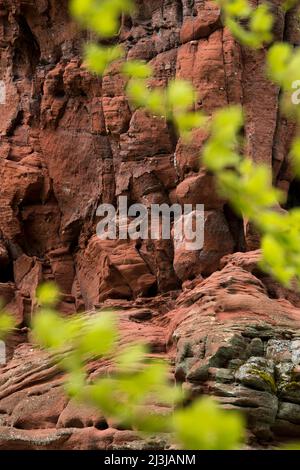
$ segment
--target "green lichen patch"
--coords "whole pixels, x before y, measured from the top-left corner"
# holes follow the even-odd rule
[[[257,368],[253,368],[249,370],[249,373],[255,376],[257,376],[270,386],[271,391],[275,394],[276,394],[277,389],[275,381],[273,376],[269,373],[263,370],[261,370]]]

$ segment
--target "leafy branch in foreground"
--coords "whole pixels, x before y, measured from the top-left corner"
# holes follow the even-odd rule
[[[91,317],[78,316],[71,319],[60,318],[54,310],[52,300],[45,300],[41,291],[39,297],[42,306],[34,321],[34,334],[39,344],[51,351],[60,365],[68,374],[67,391],[78,399],[96,404],[107,414],[136,429],[148,432],[168,432],[183,448],[198,449],[226,449],[237,448],[243,439],[243,422],[239,416],[223,411],[210,399],[196,400],[191,406],[178,408],[184,398],[175,386],[169,384],[167,366],[150,358],[143,346],[129,346],[123,349],[119,345],[115,314],[103,312]],[[266,167],[258,166],[240,154],[241,143],[239,137],[243,124],[242,110],[238,107],[231,107],[220,110],[212,117],[193,111],[196,95],[191,85],[185,81],[173,80],[165,89],[149,87],[148,81],[152,74],[151,68],[145,62],[120,61],[126,54],[120,46],[91,43],[86,50],[86,61],[92,72],[103,74],[113,61],[119,60],[121,72],[128,77],[127,92],[133,103],[174,123],[180,135],[188,139],[192,130],[204,125],[209,127],[210,135],[203,151],[203,164],[216,175],[219,190],[243,216],[255,224],[262,234],[263,266],[285,284],[300,276],[299,210],[294,210],[286,215],[275,210],[283,197],[272,185],[271,171]],[[222,8],[224,21],[234,35],[247,45],[256,48],[261,46],[272,39],[271,29],[274,20],[266,4],[251,8],[246,0],[224,0],[219,2]],[[71,11],[83,26],[93,31],[103,40],[117,35],[120,25],[120,14],[134,14],[134,2],[123,0],[71,0]],[[88,375],[88,363],[100,358],[110,364],[109,375],[90,382]],[[154,412],[147,413],[147,407],[152,404],[165,406],[168,410],[165,416]],[[279,56],[279,62],[292,61],[297,53],[281,50]],[[277,73],[277,80],[282,80],[281,71],[277,69],[270,74]]]
[[[258,48],[271,41],[272,37],[271,31],[274,21],[273,15],[271,13],[269,5],[267,3],[263,3],[254,8],[249,3],[247,0],[216,0],[222,10],[224,21],[224,25],[228,27],[235,38],[248,47]],[[246,27],[242,26],[241,22],[246,23]]]
[[[103,412],[106,417],[112,418],[121,425],[145,433],[166,433],[170,442],[185,449],[236,449],[242,444],[244,437],[244,422],[239,414],[222,411],[213,400],[207,398],[196,400],[191,406],[183,407],[184,396],[180,388],[171,383],[169,379],[169,368],[166,361],[153,359],[143,344],[132,344],[125,347],[120,345],[119,331],[116,312],[101,312],[91,315],[80,315],[67,319],[59,316],[54,307],[58,299],[57,288],[52,284],[45,284],[38,289],[37,297],[40,307],[33,320],[33,335],[35,342],[49,351],[55,361],[67,374],[66,389],[67,393],[78,400],[95,405]],[[101,359],[109,372],[93,380],[89,379],[89,364]]]
[[[216,174],[219,190],[231,203],[233,207],[258,228],[262,235],[262,253],[263,257],[261,263],[262,268],[270,273],[283,284],[289,286],[292,280],[300,281],[300,209],[296,208],[288,212],[283,213],[276,210],[280,201],[284,201],[284,195],[277,189],[272,186],[272,175],[270,169],[262,165],[255,165],[252,160],[240,156],[237,150],[238,146],[238,136],[243,124],[242,111],[240,107],[231,107],[217,112],[213,118],[211,128],[211,136],[203,149],[203,161],[208,169]]]

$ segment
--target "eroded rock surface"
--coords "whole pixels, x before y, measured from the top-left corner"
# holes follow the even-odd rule
[[[26,338],[26,330],[34,313],[36,287],[41,281],[56,280],[62,293],[61,312],[67,315],[105,305],[115,306],[120,312],[124,341],[143,340],[150,344],[152,352],[168,359],[174,369],[174,377],[195,396],[205,392],[216,396],[224,407],[241,409],[248,415],[250,440],[265,443],[300,435],[300,297],[294,292],[285,290],[259,271],[256,265],[259,255],[256,234],[217,196],[212,176],[203,167],[199,154],[207,136],[202,130],[196,131],[189,143],[183,142],[163,120],[131,107],[125,96],[125,82],[116,63],[102,79],[88,74],[81,62],[81,44],[87,38],[69,18],[66,0],[0,0],[0,78],[6,85],[6,103],[0,106],[0,296],[17,318],[19,329],[8,344],[9,362],[0,373],[0,448],[28,449],[51,448],[134,448],[166,446],[163,436],[145,443],[130,430],[120,430],[97,411],[78,406],[65,397],[62,391],[62,376],[45,355],[31,347]],[[272,166],[275,183],[289,193],[291,206],[299,203],[298,188],[293,179],[287,156],[295,127],[278,112],[279,89],[266,80],[264,73],[265,50],[251,51],[238,45],[222,24],[219,10],[213,1],[202,0],[138,0],[139,12],[134,18],[123,19],[119,39],[126,49],[128,58],[147,59],[154,68],[153,85],[163,86],[174,77],[190,79],[200,95],[195,107],[210,114],[222,105],[243,103],[247,119],[245,130],[247,152],[256,161]],[[130,203],[205,203],[205,238],[203,250],[189,253],[172,241],[102,241],[96,237],[96,209],[100,203],[115,203],[120,195],[128,197]],[[278,0],[274,4],[276,19],[275,37],[299,45],[299,32],[294,12],[284,13]]]

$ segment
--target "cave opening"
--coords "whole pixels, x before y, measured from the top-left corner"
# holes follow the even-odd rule
[[[242,217],[238,216],[234,210],[233,210],[229,204],[224,204],[224,215],[227,221],[232,237],[234,241],[234,252],[246,252],[246,245],[244,229],[244,223]]]
[[[8,264],[5,266],[1,266],[0,269],[0,283],[3,283],[14,282],[14,275],[13,266],[13,262],[10,260]]]
[[[291,183],[288,191],[287,200],[285,207],[288,210],[296,207],[300,207],[300,180],[296,179],[294,179]]]
[[[4,242],[1,237],[0,241],[1,241],[2,248],[4,248],[4,255],[2,249],[2,256],[0,256],[0,283],[3,283],[14,282],[14,281],[13,258],[8,246],[8,244]]]
[[[26,20],[25,16],[19,15],[17,19],[19,28],[19,36],[14,45],[13,69],[14,81],[23,77],[23,76],[30,77],[34,74],[36,68],[39,63],[41,55],[40,47],[36,38],[32,32]]]

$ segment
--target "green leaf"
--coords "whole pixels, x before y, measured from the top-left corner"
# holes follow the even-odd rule
[[[211,136],[205,145],[203,151],[203,161],[207,168],[217,172],[229,166],[235,166],[239,164],[240,158],[235,149],[238,142],[238,135],[243,123],[243,117],[241,108],[238,106],[232,106],[217,111],[212,119],[211,126]]]
[[[233,450],[239,448],[244,438],[244,423],[242,417],[236,413],[220,409],[216,402],[209,398],[204,398],[196,400],[190,407],[176,412],[174,416],[174,426],[177,439],[181,444],[182,448],[186,450]]]
[[[254,10],[251,16],[250,24],[250,28],[254,33],[261,34],[263,41],[270,40],[272,37],[270,33],[273,25],[273,17],[270,11],[269,7],[266,3],[262,3]]]
[[[224,9],[227,14],[231,16],[234,16],[240,18],[248,17],[252,11],[250,6],[247,0],[228,0],[230,1],[222,2],[221,4],[223,3]]]
[[[229,142],[234,145],[236,141],[236,136],[243,124],[243,117],[242,108],[239,106],[229,106],[225,108],[218,110],[213,117],[212,130],[213,137],[223,142]]]
[[[135,371],[141,364],[145,359],[147,353],[147,349],[146,345],[140,344],[134,344],[127,347],[117,355],[116,359],[116,363],[121,372],[126,372]]]
[[[192,85],[188,82],[184,80],[177,79],[170,82],[170,83],[167,89],[167,97],[170,108],[174,108],[175,110],[182,109],[187,109],[194,105],[195,97],[195,92]]]
[[[126,61],[122,68],[122,72],[126,75],[132,78],[143,79],[149,78],[152,74],[152,70],[150,66],[146,63],[142,61]]]
[[[203,113],[199,112],[187,112],[183,113],[176,113],[174,119],[180,133],[183,137],[188,137],[191,131],[198,128],[203,127],[207,125],[208,119]]]
[[[90,12],[92,8],[94,3],[95,3],[94,0],[71,0],[70,3],[70,10],[72,15],[79,18],[85,15]]]
[[[293,140],[291,148],[290,155],[294,172],[299,178],[300,174],[300,137],[298,137]]]
[[[1,314],[0,312],[0,339],[2,339],[15,327],[16,323],[13,317],[10,315],[6,313],[2,312]]]
[[[141,106],[145,106],[146,103],[149,98],[150,93],[148,89],[146,88],[145,81],[136,79],[131,79],[128,84],[127,87],[127,94],[131,101],[136,105]]]
[[[33,325],[33,333],[35,341],[44,348],[55,349],[61,350],[65,347],[70,339],[67,334],[66,321],[59,317],[59,315],[54,311],[50,309],[44,309],[35,315],[32,323]]]
[[[271,79],[277,83],[281,84],[287,71],[287,67],[291,57],[292,52],[292,48],[290,44],[286,43],[276,43],[270,47],[267,56],[267,61],[268,73]]]
[[[94,73],[99,75],[103,75],[105,71],[110,64],[123,56],[124,52],[121,46],[104,46],[98,45],[94,43],[86,44],[84,52],[85,62],[89,70]]]
[[[129,14],[134,13],[134,5],[133,1],[129,0],[71,0],[70,5],[70,12],[83,26],[95,32],[101,36],[107,38],[115,36],[117,34],[120,27],[120,17],[122,13]]]
[[[227,167],[236,165],[239,163],[240,159],[239,155],[235,152],[228,148],[220,142],[212,139],[205,144],[202,155],[202,160],[206,167],[213,172],[217,172],[222,170]]]
[[[49,307],[53,306],[58,302],[59,298],[59,291],[57,285],[53,282],[46,282],[48,283],[41,284],[37,289],[36,295],[37,297],[38,303],[42,306]]]
[[[283,285],[288,286],[295,273],[294,269],[286,264],[286,254],[284,250],[284,246],[278,241],[274,235],[265,234],[262,239],[261,246],[262,250],[263,258],[260,264],[262,267],[264,269],[271,272]]]
[[[120,421],[124,421],[124,416],[127,416],[127,409],[131,403],[128,403],[126,408],[120,399],[123,398],[119,395],[118,384],[118,380],[114,378],[103,378],[98,380],[93,384],[86,389],[85,394],[88,401],[92,404],[96,406],[104,413],[111,417],[117,417]]]
[[[99,356],[108,355],[112,350],[115,345],[118,338],[117,328],[116,315],[110,312],[102,312],[89,318],[85,323],[84,328],[78,341],[78,347],[81,354],[85,354]]]
[[[65,384],[65,390],[68,395],[75,398],[82,398],[84,394],[86,382],[86,376],[83,369],[76,369],[70,373]]]
[[[151,90],[147,95],[147,91],[145,88],[145,106],[148,110],[161,117],[166,117],[167,113],[165,103],[166,99],[165,98],[165,94],[164,90],[158,89]]]

